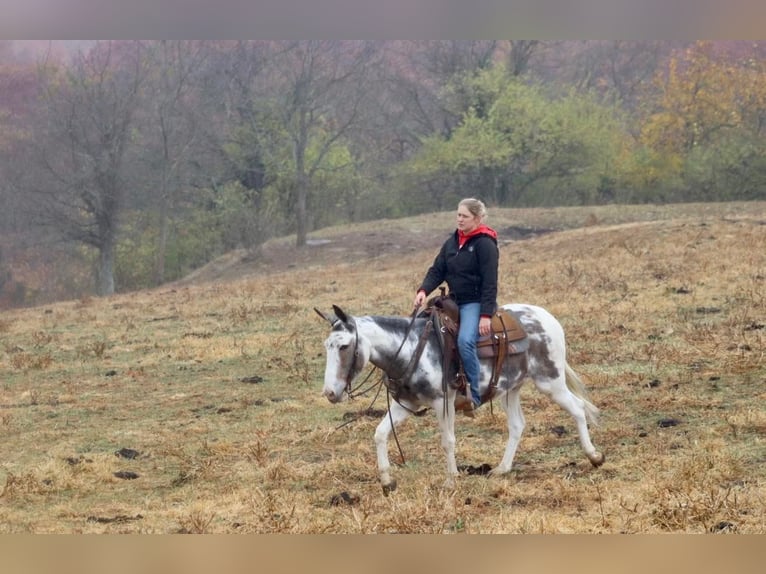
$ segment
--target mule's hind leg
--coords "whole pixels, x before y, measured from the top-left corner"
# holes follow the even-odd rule
[[[593,466],[597,467],[604,463],[604,455],[597,451],[591,440],[588,427],[587,408],[586,401],[572,392],[566,384],[565,369],[561,369],[560,376],[553,379],[541,380],[535,380],[535,384],[539,390],[551,397],[554,402],[569,413],[574,418],[577,428],[578,435],[581,446],[587,457]]]
[[[498,465],[490,471],[490,474],[495,475],[505,474],[511,470],[516,451],[518,447],[523,430],[525,426],[525,419],[521,409],[520,398],[521,385],[517,385],[514,389],[510,390],[503,395],[500,402],[506,414],[508,429],[508,439],[502,460]]]
[[[394,427],[400,425],[409,416],[410,412],[395,401],[390,404],[389,412],[385,415],[376,428],[374,436],[376,447],[378,471],[380,480],[384,495],[387,495],[396,489],[397,485],[396,480],[391,478],[390,473],[390,463],[388,455],[388,439]]]

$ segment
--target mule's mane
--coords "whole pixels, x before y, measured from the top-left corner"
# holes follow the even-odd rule
[[[384,330],[395,332],[407,330],[412,318],[400,316],[388,316],[373,315],[366,317]],[[413,328],[416,328],[424,323],[425,319],[416,319]]]
[[[365,324],[369,324],[376,329],[384,332],[393,339],[399,339],[409,331],[409,338],[419,335],[423,330],[426,319],[420,318],[415,319],[413,324],[411,317],[394,316],[368,315],[356,318],[358,327],[363,328]]]

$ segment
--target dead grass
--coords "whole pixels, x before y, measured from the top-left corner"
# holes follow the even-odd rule
[[[593,400],[602,410],[601,426],[593,430],[594,443],[608,455],[606,465],[595,471],[580,452],[571,420],[530,386],[522,392],[527,425],[512,473],[503,478],[462,475],[455,490],[443,489],[444,461],[433,416],[412,418],[398,433],[407,464],[394,469],[400,488],[386,499],[377,482],[372,437],[377,418],[364,417],[339,429],[347,412],[367,409],[367,400],[334,407],[320,397],[326,327],[312,311],[336,303],[353,313],[406,314],[415,288],[453,219],[449,213],[326,231],[316,235],[331,242],[297,251],[286,240],[272,243],[260,254],[219,265],[217,280],[207,269],[192,280],[156,290],[5,312],[0,323],[0,427],[3,437],[0,471],[0,528],[1,532],[136,533],[545,533],[765,533],[766,391],[766,203],[497,211],[490,222],[499,230],[520,226],[558,230],[521,241],[502,236],[500,301],[528,301],[547,307],[562,321],[568,336],[570,361],[585,378]],[[459,419],[458,465],[478,466],[499,461],[505,441],[505,421],[497,408],[480,410],[475,420]],[[133,449],[135,457],[118,456],[120,449]],[[392,442],[392,462],[400,457]]]

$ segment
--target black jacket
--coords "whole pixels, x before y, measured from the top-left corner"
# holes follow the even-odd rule
[[[447,282],[450,294],[455,298],[458,304],[477,302],[481,304],[480,314],[491,315],[496,311],[498,265],[499,254],[496,239],[489,235],[482,233],[469,238],[462,248],[458,248],[458,232],[456,231],[445,242],[428,271],[419,289],[429,293],[438,287],[443,281]]]

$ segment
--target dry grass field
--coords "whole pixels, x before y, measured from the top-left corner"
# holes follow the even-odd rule
[[[606,464],[595,470],[581,452],[571,418],[528,384],[521,395],[527,423],[512,472],[501,478],[464,473],[453,490],[444,490],[444,460],[433,413],[411,419],[397,432],[406,463],[393,469],[400,489],[385,498],[377,481],[372,434],[379,417],[365,416],[342,427],[355,413],[385,409],[385,396],[332,405],[321,397],[326,326],[313,312],[335,303],[354,314],[409,314],[413,292],[454,220],[452,212],[332,229],[312,235],[312,245],[297,251],[287,239],[270,242],[258,253],[232,253],[176,285],[149,291],[60,303],[0,313],[0,532],[13,533],[766,533],[766,202],[729,204],[494,210],[489,220],[501,237],[501,303],[517,301],[543,305],[560,319],[568,336],[569,361],[585,380],[592,400],[601,410],[601,425],[591,430],[595,445],[607,455]],[[499,462],[506,439],[502,410],[484,406],[473,420],[457,417],[458,465],[471,468]],[[391,442],[392,462],[400,458]]]

